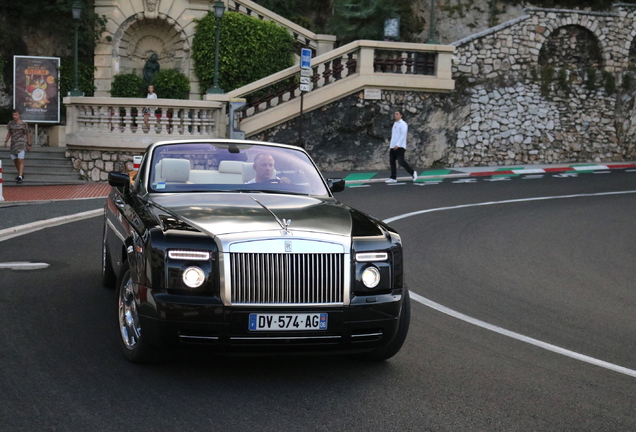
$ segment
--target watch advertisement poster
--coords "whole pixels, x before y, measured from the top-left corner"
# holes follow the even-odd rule
[[[14,56],[14,108],[20,111],[22,120],[31,123],[60,123],[59,76],[60,58],[54,57]]]

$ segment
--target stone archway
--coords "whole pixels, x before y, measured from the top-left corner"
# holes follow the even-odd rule
[[[95,4],[95,13],[107,19],[106,29],[95,49],[95,97],[109,97],[113,75],[135,71],[141,77],[143,67],[151,54],[158,54],[161,69],[176,69],[188,76],[191,88],[190,99],[200,99],[198,81],[192,69],[190,48],[196,27],[195,22],[203,17],[210,11],[211,3],[207,1],[195,0],[128,0],[124,2],[120,0],[101,0]]]
[[[190,47],[186,35],[173,20],[160,17],[148,18],[142,14],[137,14],[124,22],[116,33],[113,42],[113,59],[116,65],[114,73],[129,73],[134,72],[141,76],[141,72],[145,63],[153,53],[157,55],[162,69],[176,69],[187,75],[189,67]]]
[[[548,65],[559,68],[562,67],[574,67],[575,69],[590,68],[602,68],[604,63],[601,48],[598,39],[594,33],[587,28],[577,25],[565,25],[554,30],[547,36],[539,53],[538,62],[541,66]]]

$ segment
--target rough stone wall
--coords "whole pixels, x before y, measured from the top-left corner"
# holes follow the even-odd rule
[[[78,171],[82,178],[94,182],[107,181],[109,172],[131,172],[134,168],[133,156],[138,153],[126,152],[87,150],[67,150],[66,157],[71,159],[74,169]]]
[[[435,166],[494,166],[499,165],[618,161],[636,158],[636,115],[632,114],[636,95],[633,86],[623,86],[630,64],[630,52],[636,32],[635,6],[617,4],[613,12],[606,13],[529,8],[524,16],[454,43],[457,48],[453,74],[457,82],[457,89],[449,95],[409,92],[384,92],[381,101],[363,100],[362,95],[350,96],[306,115],[303,126],[305,146],[323,170],[388,168],[387,152],[394,110],[403,108],[409,129],[407,158],[411,164],[420,169]],[[295,143],[298,139],[298,122],[294,120],[265,132],[262,136],[267,140]],[[541,64],[555,66],[554,75],[548,79],[541,76]],[[604,74],[613,77],[616,87],[611,89]],[[596,79],[588,68],[596,68]]]

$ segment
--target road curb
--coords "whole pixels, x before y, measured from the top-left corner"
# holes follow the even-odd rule
[[[555,166],[551,165],[543,166],[501,167],[493,171],[491,167],[463,168],[449,169],[450,173],[429,175],[424,172],[419,176],[415,182],[425,182],[430,180],[458,178],[483,177],[490,176],[510,176],[543,174],[570,173],[586,173],[617,169],[636,169],[636,163],[616,162],[618,163],[600,164],[575,164],[564,166]],[[346,180],[346,185],[356,185],[385,182],[389,177],[373,178],[366,179]],[[397,177],[397,181],[401,182],[408,181],[413,181],[412,177],[408,176]]]
[[[16,237],[43,229],[64,224],[98,216],[103,214],[104,210],[102,208],[78,213],[30,223],[0,230],[0,242]]]

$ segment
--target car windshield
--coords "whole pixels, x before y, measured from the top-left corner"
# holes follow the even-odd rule
[[[161,193],[188,192],[209,192],[224,191],[290,193],[325,196],[328,192],[320,175],[311,161],[304,152],[281,147],[255,144],[215,143],[189,143],[167,144],[155,147],[151,157],[148,184],[150,191]]]

